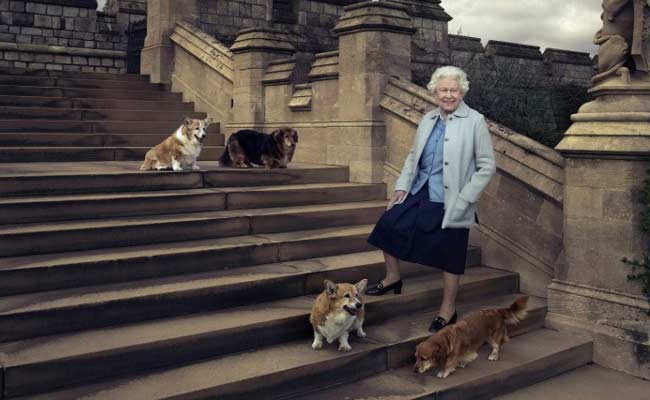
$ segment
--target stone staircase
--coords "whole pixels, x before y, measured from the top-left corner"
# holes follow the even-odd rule
[[[184,117],[205,118],[205,113],[194,113],[192,104],[182,102],[180,94],[169,92],[166,85],[149,83],[146,76],[93,73],[77,73],[41,70],[24,70],[2,68],[0,72],[0,162],[142,160],[147,150],[167,137],[181,124]],[[208,136],[200,160],[216,160],[222,149],[223,135],[219,134],[219,124],[214,124],[208,128]]]
[[[529,317],[514,330],[499,362],[487,362],[487,355],[442,381],[433,374],[415,375],[411,367],[415,344],[428,336],[427,328],[442,297],[442,276],[438,271],[411,264],[404,265],[404,294],[367,297],[366,339],[351,339],[353,351],[339,354],[334,344],[313,352],[308,317],[313,300],[322,289],[324,279],[354,282],[363,278],[378,279],[384,274],[382,256],[364,241],[385,206],[384,185],[349,183],[348,168],[294,163],[284,170],[218,168],[204,160],[201,171],[169,172],[140,172],[136,161],[63,162],[73,151],[53,157],[61,162],[0,163],[0,329],[1,399],[357,399],[379,397],[395,399],[479,399],[511,391],[591,362],[591,341],[544,329],[545,301],[532,298]],[[518,275],[481,266],[480,248],[470,248],[466,275],[461,280],[458,311],[462,314],[480,307],[509,305],[519,291]],[[42,129],[48,131],[51,122],[45,118]]]

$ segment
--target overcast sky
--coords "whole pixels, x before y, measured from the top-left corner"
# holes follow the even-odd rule
[[[601,26],[600,16],[602,0],[442,0],[441,5],[453,18],[449,23],[449,33],[456,34],[460,30],[462,35],[480,37],[484,46],[490,40],[498,40],[540,46],[542,51],[548,47],[587,52],[596,54],[596,46],[592,44],[593,35]]]
[[[601,27],[600,17],[602,0],[442,0],[441,6],[454,18],[449,24],[449,32],[455,34],[460,30],[462,35],[480,37],[484,45],[490,40],[499,40],[540,46],[542,51],[548,47],[588,52],[595,55],[596,47],[592,43],[593,34]],[[98,0],[100,11],[106,0]]]

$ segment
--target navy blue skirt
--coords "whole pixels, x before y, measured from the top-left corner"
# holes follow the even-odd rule
[[[414,195],[409,194],[403,203],[395,205],[381,216],[368,239],[368,243],[401,260],[440,268],[449,273],[460,275],[464,273],[469,233],[469,228],[441,228],[444,212],[444,203],[433,202],[429,201],[428,185],[426,185]]]

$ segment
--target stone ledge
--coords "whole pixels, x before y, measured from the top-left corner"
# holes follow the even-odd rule
[[[259,51],[294,54],[296,50],[290,42],[288,35],[282,31],[268,28],[255,27],[241,30],[237,33],[237,36],[230,50],[233,54],[250,51]]]
[[[487,54],[508,57],[529,59],[536,60],[544,60],[539,46],[535,46],[501,41],[489,40],[485,48]]]
[[[182,22],[177,22],[175,29],[170,38],[172,42],[181,47],[223,76],[231,82],[233,81],[233,68],[232,53],[222,44],[214,38],[200,29],[188,23]]]
[[[308,75],[310,81],[338,79],[339,73],[339,51],[330,51],[332,52],[327,52],[316,54]]]
[[[367,1],[344,7],[345,11],[332,31],[338,37],[364,31],[382,31],[399,33],[411,35],[418,31],[413,27],[411,19],[407,12],[407,8],[401,5],[389,2],[373,2]]]
[[[449,34],[448,37],[449,41],[449,45],[452,50],[469,51],[469,52],[484,53],[485,49],[481,43],[481,38],[466,36]]]
[[[590,57],[589,53],[566,50],[560,49],[550,48],[546,48],[543,54],[543,56],[546,62],[579,65],[590,66],[594,65]]]
[[[292,111],[310,111],[312,102],[313,93],[311,84],[300,84],[295,86],[295,91],[292,96],[288,105]]]
[[[27,52],[49,54],[67,55],[93,57],[117,58],[126,59],[127,53],[124,51],[93,49],[47,45],[25,44],[17,43],[0,42],[0,51],[10,51]]]
[[[262,80],[263,84],[268,85],[287,84],[291,82],[291,78],[296,65],[296,57],[294,56],[289,58],[274,60],[269,63],[266,69]]]
[[[28,2],[50,4],[70,7],[85,8],[96,10],[98,5],[96,0],[27,0]]]

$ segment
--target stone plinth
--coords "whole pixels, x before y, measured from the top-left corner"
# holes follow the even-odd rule
[[[141,54],[141,74],[149,75],[152,83],[169,83],[171,79],[171,72],[173,64],[173,48],[170,37],[178,20],[194,24],[198,21],[198,0],[157,0],[148,2],[147,11],[147,34],[144,47]]]
[[[245,128],[262,130],[265,120],[265,93],[263,81],[266,69],[271,61],[281,58],[288,58],[296,52],[287,35],[280,31],[263,28],[252,28],[240,31],[230,50],[233,55],[233,99],[232,122],[226,129],[227,133],[231,133],[237,130]]]
[[[630,80],[624,76],[610,79],[591,89],[597,99],[582,106],[577,114],[571,116],[574,122],[557,148],[566,157],[564,201],[564,248],[566,259],[557,272],[557,278],[549,287],[549,324],[588,332],[594,335],[595,360],[607,366],[650,379],[650,359],[641,360],[630,349],[640,346],[627,339],[635,334],[618,334],[638,330],[637,342],[644,344],[647,353],[650,328],[647,302],[641,294],[641,286],[626,279],[632,269],[620,261],[624,257],[641,259],[647,248],[647,237],[640,231],[641,205],[638,199],[640,188],[650,165],[650,83],[647,76],[632,76]],[[605,357],[605,352],[617,351],[618,357]]]
[[[350,180],[361,182],[382,182],[384,173],[385,133],[386,129],[379,103],[386,85],[390,77],[395,76],[407,80],[411,80],[411,36],[415,31],[405,7],[388,2],[363,2],[346,7],[345,12],[334,29],[339,38],[339,120],[349,121],[350,125],[344,129],[339,130],[338,134],[344,137],[353,136],[358,139],[354,145],[346,144],[344,139],[331,141],[328,153],[332,158],[327,162],[350,165]]]

